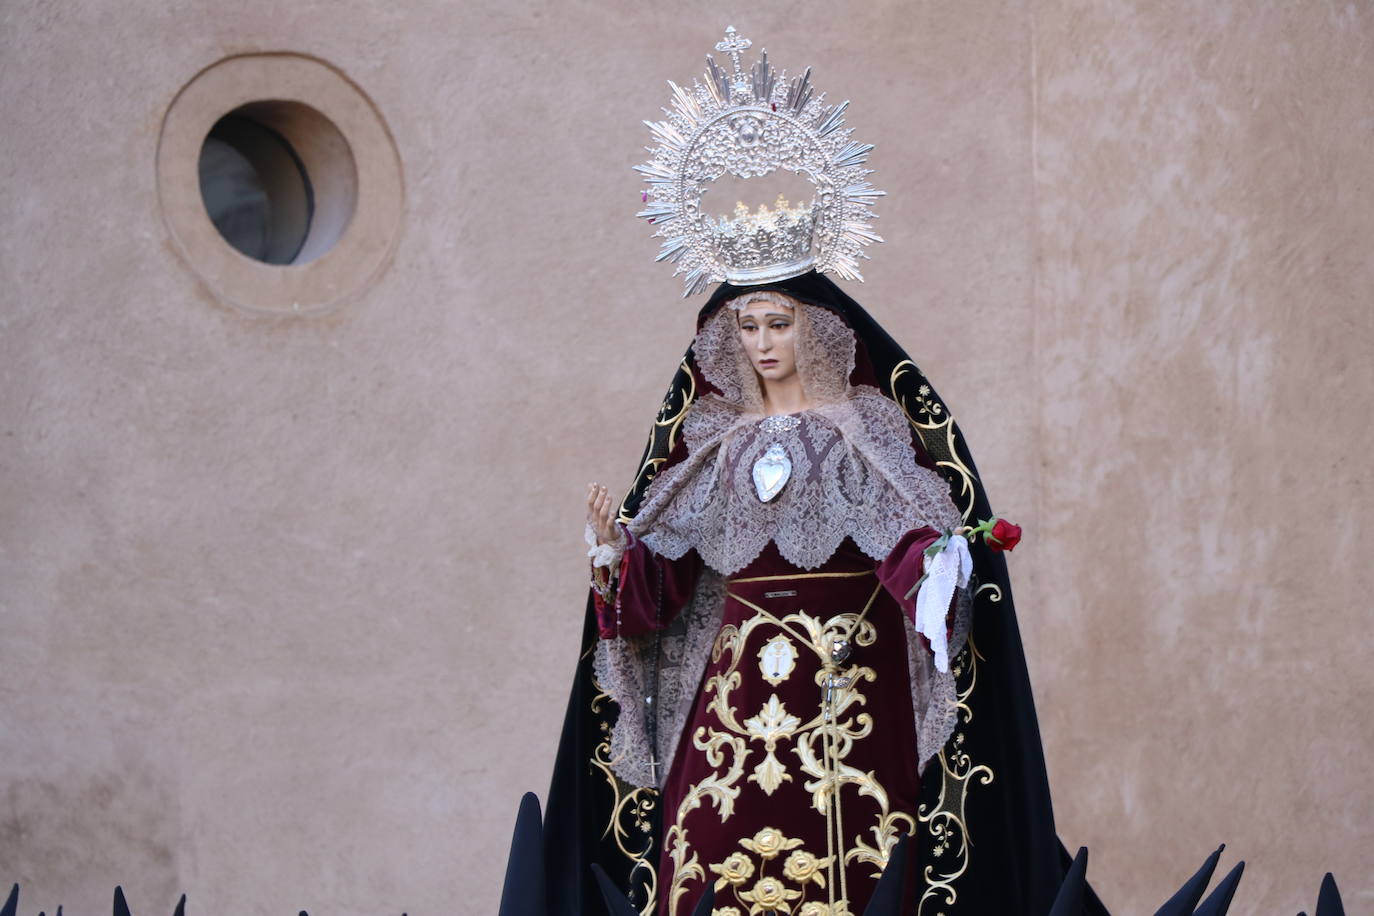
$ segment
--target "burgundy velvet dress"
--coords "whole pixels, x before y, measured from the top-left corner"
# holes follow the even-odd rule
[[[911,531],[882,563],[877,564],[847,541],[820,569],[801,570],[786,561],[771,545],[751,564],[728,579],[722,620],[693,706],[663,787],[664,845],[659,871],[660,914],[689,914],[709,881],[717,883],[716,910],[735,905],[741,913],[831,914],[831,901],[847,900],[848,912],[861,913],[899,835],[915,831],[919,780],[906,640],[915,602],[902,597],[921,576],[922,552],[939,534],[927,527]],[[617,606],[598,605],[602,638],[646,635],[672,624],[702,566],[695,554],[667,561],[636,541],[624,553]],[[868,608],[834,686],[826,684],[827,635],[846,630]],[[829,689],[835,722],[827,730],[822,700]],[[827,798],[836,780],[841,796],[833,812]],[[914,867],[907,883],[908,904],[915,901]]]

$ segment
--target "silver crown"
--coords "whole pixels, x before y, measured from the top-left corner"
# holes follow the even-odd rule
[[[710,227],[711,243],[725,266],[726,279],[737,285],[749,285],[775,281],[798,275],[812,268],[816,260],[813,248],[816,203],[793,208],[780,195],[773,210],[761,204],[757,212],[751,214],[746,204],[738,202],[734,219],[720,218]]]
[[[689,296],[725,279],[740,286],[787,279],[814,269],[848,279],[863,280],[857,266],[867,245],[883,240],[872,230],[873,204],[883,193],[866,180],[871,171],[863,167],[873,146],[854,142],[842,116],[849,102],[826,106],[823,93],[813,94],[809,69],[791,80],[770,66],[765,49],[746,76],[739,56],[753,44],[730,27],[715,50],[729,54],[733,67],[729,75],[708,55],[704,84],[696,79],[688,90],[669,81],[673,99],[665,121],[646,122],[657,145],[650,148],[651,160],[636,167],[648,185],[639,216],[658,226],[654,236],[664,238],[657,260],[675,263]],[[780,197],[772,209],[762,205],[755,213],[739,202],[732,215],[710,216],[702,204],[713,183],[727,175],[742,179],[758,178],[784,170],[806,178],[814,188],[814,199],[794,206]]]

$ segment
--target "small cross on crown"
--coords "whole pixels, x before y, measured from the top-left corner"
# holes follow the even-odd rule
[[[734,74],[739,75],[743,73],[740,57],[741,52],[748,49],[752,46],[752,41],[746,38],[738,37],[736,29],[732,26],[728,26],[723,40],[715,45],[715,49],[720,52],[729,54],[732,60]]]

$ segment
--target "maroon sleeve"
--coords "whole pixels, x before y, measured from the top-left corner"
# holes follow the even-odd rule
[[[674,620],[691,597],[701,563],[696,551],[690,551],[680,559],[672,560],[659,556],[626,530],[621,528],[627,541],[610,601],[594,592],[599,634],[602,639],[642,635],[665,628]]]
[[[897,602],[909,619],[915,619],[915,594],[909,600],[905,597],[924,573],[924,552],[940,535],[938,531],[927,526],[909,530],[897,543],[885,559],[878,564],[876,571],[878,579]]]

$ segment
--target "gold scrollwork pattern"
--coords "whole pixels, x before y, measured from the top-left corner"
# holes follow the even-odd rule
[[[656,790],[631,786],[618,778],[611,769],[610,746],[610,725],[603,720],[600,726],[602,738],[593,751],[591,764],[606,780],[612,792],[613,801],[609,818],[602,833],[602,839],[611,836],[619,852],[632,862],[632,874],[643,873],[644,877],[636,880],[643,889],[645,904],[641,911],[642,916],[650,916],[655,906],[657,894],[657,864],[647,856],[654,849],[652,841],[653,814],[658,804],[659,795]],[[611,698],[593,676],[592,683],[597,692],[590,703],[593,713],[601,713]],[[632,838],[641,839],[640,848],[632,848]]]
[[[986,594],[988,602],[995,603],[1000,603],[1003,599],[1003,591],[1000,586],[995,583],[986,583],[977,586],[975,590],[975,596]]]
[[[919,370],[911,360],[903,360],[893,368],[888,384],[894,400],[902,409],[908,421],[917,433],[924,447],[946,478],[952,482],[952,495],[966,522],[972,518],[976,496],[975,475],[959,456],[956,444],[956,432],[953,417],[925,383],[919,384],[913,393],[903,390],[902,379],[909,374],[919,375]]]
[[[661,405],[651,429],[650,438],[634,483],[621,505],[618,515],[618,522],[627,524],[633,519],[632,502],[635,507],[662,464],[666,462],[672,451],[676,447],[682,424],[697,394],[696,380],[688,361],[683,359],[669,391]]]
[[[976,764],[964,748],[965,736],[959,727],[937,757],[941,784],[938,800],[929,810],[923,805],[917,817],[934,841],[931,851],[934,860],[924,865],[925,888],[916,909],[918,916],[936,913],[938,907],[953,905],[959,895],[954,884],[969,868],[971,838],[969,834],[965,813],[968,792],[971,784],[988,785],[996,778],[991,768],[984,764]],[[978,661],[983,660],[971,637],[956,658],[952,670],[959,685],[957,713],[960,726],[966,725],[974,716],[969,701],[976,685]]]

